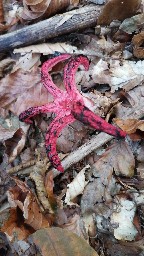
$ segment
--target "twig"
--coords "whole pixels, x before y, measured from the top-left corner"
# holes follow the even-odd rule
[[[61,162],[64,169],[65,170],[72,166],[74,164],[80,161],[85,157],[91,153],[93,151],[97,149],[103,145],[104,144],[110,141],[113,137],[105,133],[101,133],[94,137],[86,143],[73,152],[71,153]],[[57,171],[57,170],[53,168],[54,177],[58,176],[61,173]]]
[[[68,33],[69,33],[96,25],[96,22],[102,7],[94,5],[90,6],[90,5],[82,8],[59,15],[56,15],[46,20],[37,23],[33,25],[28,26],[13,32],[0,36],[0,52],[12,49],[18,47],[29,45],[33,43],[37,43],[45,39],[53,38],[54,37]]]
[[[35,165],[37,161],[36,160],[32,160],[24,164],[21,164],[12,168],[8,169],[7,172],[8,173],[11,175],[17,173],[22,170],[30,167]]]

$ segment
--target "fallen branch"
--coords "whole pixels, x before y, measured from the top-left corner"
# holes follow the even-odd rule
[[[0,36],[0,52],[12,49],[18,47],[29,45],[33,43],[37,43],[45,39],[48,39],[53,38],[57,36],[69,33],[96,25],[96,22],[102,7],[95,5],[93,6],[86,6],[82,8],[72,11],[64,13],[60,15],[56,15],[46,20],[37,23],[33,25],[28,26],[13,32]]]
[[[85,157],[91,153],[93,151],[97,149],[106,143],[110,141],[113,137],[105,133],[100,133],[94,137],[86,143],[73,152],[71,153],[61,162],[64,169],[65,170],[72,166],[74,164],[75,164],[80,161]],[[58,176],[61,173],[54,168],[52,169],[54,177]]]

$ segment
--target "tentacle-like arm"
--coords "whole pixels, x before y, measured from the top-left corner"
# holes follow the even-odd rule
[[[125,132],[118,128],[108,123],[103,119],[95,114],[80,102],[76,102],[75,104],[74,102],[72,113],[75,118],[85,124],[90,126],[95,129],[99,131],[102,131],[106,133],[114,136],[118,138],[125,138],[127,134]]]
[[[31,118],[40,113],[55,112],[55,113],[57,112],[57,108],[55,104],[53,103],[49,104],[43,105],[42,106],[32,107],[26,110],[19,115],[19,120],[23,122],[30,123],[30,124],[33,123],[31,119]]]
[[[49,73],[48,73],[52,68],[54,66],[58,63],[71,57],[71,55],[67,54],[64,54],[60,55],[51,59],[47,60],[42,66],[41,71],[41,75],[42,81],[47,90],[56,98],[61,96],[62,91],[54,84],[51,77]]]
[[[46,151],[49,159],[53,165],[58,171],[63,172],[64,172],[64,170],[61,164],[61,162],[58,156],[56,149],[56,142],[59,135],[62,129],[67,125],[75,121],[75,118],[71,115],[67,115],[69,116],[57,116],[50,125],[46,135],[45,141]]]
[[[88,70],[89,68],[89,61],[87,57],[81,55],[73,58],[71,58],[71,59],[67,64],[64,69],[64,76],[65,86],[68,93],[74,98],[75,98],[75,95],[78,95],[78,91],[75,83],[75,74],[79,66],[82,65],[84,66],[85,70]],[[82,97],[80,94],[80,98]]]

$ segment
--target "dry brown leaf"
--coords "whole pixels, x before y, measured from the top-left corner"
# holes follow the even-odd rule
[[[114,20],[118,20],[123,21],[123,20],[132,16],[135,14],[139,7],[141,2],[141,0],[130,0],[132,1],[126,0],[122,0],[124,1],[118,0],[109,0],[105,5],[100,15],[99,16],[97,24],[102,25],[108,25]]]
[[[144,49],[143,45],[144,41],[144,31],[142,31],[142,32],[138,34],[133,37],[132,42],[134,46],[133,48],[133,52],[134,56],[138,58],[142,58],[143,60],[144,56]]]
[[[113,119],[116,124],[123,130],[126,131],[127,134],[129,134],[131,139],[135,140],[139,139],[144,138],[144,120],[130,119],[124,120],[116,118]],[[138,132],[141,131],[140,133]]]
[[[20,17],[24,20],[26,20],[28,21],[36,19],[40,17],[44,17],[46,18],[55,14],[63,10],[70,5],[70,0],[61,0],[63,1],[55,0],[48,0],[36,1],[30,0],[32,1],[24,0],[23,1],[23,3],[24,7],[22,13],[20,13]]]
[[[0,81],[0,107],[2,108],[6,108],[12,111],[17,115],[18,115],[23,111],[28,108],[34,106],[39,106],[47,103],[50,101],[52,101],[52,97],[41,83],[40,70],[40,69],[36,67],[37,68],[33,68],[30,72],[20,69],[13,73],[8,75]]]
[[[24,219],[24,223],[28,225],[35,230],[49,226],[49,221],[43,215],[38,205],[35,197],[32,193],[31,191],[26,184],[26,183],[21,181],[16,178],[14,178],[16,184],[13,188],[9,189],[8,194],[8,200],[12,208],[18,208],[22,211]]]
[[[3,108],[10,104],[11,104],[11,102],[18,98],[19,94],[20,95],[32,87],[36,84],[40,82],[40,73],[39,69],[35,68],[30,72],[26,72],[22,70],[17,70],[17,71],[13,73],[8,75],[0,81],[0,107],[4,107]]]
[[[81,209],[83,213],[88,212],[95,212],[99,214],[104,216],[104,215],[108,217],[110,211],[107,204],[109,204],[113,201],[112,197],[119,192],[120,187],[116,184],[116,180],[113,174],[114,171],[116,175],[121,175],[130,177],[134,175],[135,160],[131,150],[129,146],[123,141],[119,141],[107,149],[107,150],[101,157],[98,161],[92,165],[92,176],[95,177],[92,182],[87,185],[84,190],[81,201]]]
[[[0,1],[0,23],[3,23],[4,21],[4,14],[3,5],[3,1]]]
[[[1,228],[1,232],[3,232],[8,236],[10,241],[14,241],[15,239],[16,236],[18,240],[23,240],[27,238],[28,236],[34,232],[33,228],[30,227],[24,223],[24,218],[23,220],[22,212],[16,208],[11,208],[9,211],[9,213],[7,219],[5,219],[4,223]]]
[[[4,14],[3,5],[3,1],[0,1],[0,23],[3,23],[4,21]]]
[[[15,133],[13,137],[5,141],[6,150],[7,156],[8,154],[8,159],[9,163],[13,162],[13,161],[22,150],[24,148],[26,139],[27,132],[29,128],[29,125],[27,125],[23,124],[21,128],[18,129]]]
[[[70,256],[75,256],[75,255],[79,256],[83,255],[84,256],[98,256],[98,255],[94,250],[94,249],[89,246],[85,240],[79,237],[75,234],[67,230],[56,227],[51,228],[43,229],[37,231],[32,235],[30,237],[30,241],[34,243],[43,256],[50,256],[48,255],[55,256],[59,255],[68,256],[70,252]]]
[[[53,190],[54,186],[54,182],[53,178],[54,180],[53,173],[52,171],[49,171],[46,177],[45,182],[45,186],[47,193],[48,197],[54,197]]]
[[[19,92],[18,97],[16,101],[17,102],[12,103],[9,108],[15,115],[18,115],[23,111],[29,108],[29,107],[40,106],[46,104],[53,101],[53,97],[52,96],[46,89],[41,82],[34,84],[32,81],[32,86],[30,89],[26,90],[20,95],[20,93]]]
[[[140,131],[144,131],[144,120],[131,119],[123,120],[116,118],[113,119],[116,124],[123,130],[127,132],[127,134],[130,134],[135,133],[137,129],[142,130]]]
[[[3,59],[0,63],[0,77],[3,77],[5,74],[6,69],[7,69],[13,65],[14,65],[15,61],[15,60],[10,58],[7,58]]]

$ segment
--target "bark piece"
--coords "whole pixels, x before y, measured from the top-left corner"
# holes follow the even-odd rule
[[[87,27],[95,26],[101,8],[97,6],[88,6],[72,11],[59,15],[57,15],[51,18],[23,28],[5,35],[0,36],[0,52],[26,45],[29,45],[33,43],[42,41],[42,40],[51,38],[76,31],[79,29],[89,28]],[[66,15],[68,15],[68,19],[66,19]]]

